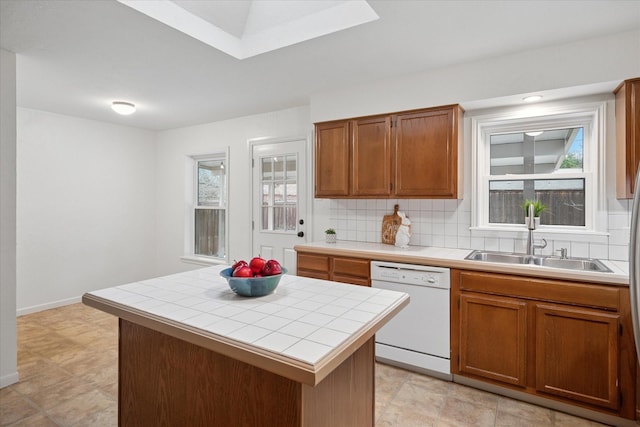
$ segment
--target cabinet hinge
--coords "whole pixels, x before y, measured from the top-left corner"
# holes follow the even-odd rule
[[[252,221],[251,228],[253,231],[254,229],[254,222],[252,219],[251,223]]]
[[[458,298],[457,302],[457,306],[459,310],[460,308],[460,298]]]
[[[256,159],[252,158],[252,165],[251,165],[253,169],[255,166],[255,160]]]
[[[623,326],[620,322],[619,327],[619,335],[622,336],[623,334]]]
[[[622,406],[623,402],[623,395],[621,391],[619,394],[619,406]]]

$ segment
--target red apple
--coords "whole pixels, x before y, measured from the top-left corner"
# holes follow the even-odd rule
[[[282,268],[280,264],[277,260],[271,259],[266,262],[265,265],[262,270],[262,274],[266,276],[268,276],[277,275],[282,273]]]
[[[264,267],[267,261],[259,256],[256,257],[252,258],[250,262],[249,261],[249,266],[251,270],[255,274],[257,274],[261,272]]]
[[[243,266],[248,266],[247,262],[243,260],[238,261],[234,260],[234,263],[231,268],[232,268],[232,271],[235,271],[238,267]]]
[[[232,276],[235,277],[253,277],[253,273],[251,269],[247,266],[239,266],[237,269],[233,270]]]

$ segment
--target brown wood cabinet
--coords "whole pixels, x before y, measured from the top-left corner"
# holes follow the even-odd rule
[[[462,194],[458,194],[458,163],[459,149],[458,138],[462,133],[458,128],[462,120],[462,112],[458,106],[427,110],[403,114],[399,114],[394,117],[394,153],[395,157],[394,166],[394,196],[401,197],[420,197],[427,196],[437,198],[461,198]]]
[[[349,123],[346,121],[339,121],[335,122],[329,122],[316,125],[315,130],[316,134],[315,155],[316,166],[315,171],[315,193],[316,197],[338,196],[345,196],[349,195],[349,173],[350,169],[349,142]]]
[[[536,339],[535,343],[536,387],[537,391],[617,410],[621,394],[618,388],[618,372],[619,352],[618,333],[620,318],[619,314],[583,308],[574,308],[569,306],[542,304],[536,303],[535,310]]]
[[[616,179],[617,197],[621,199],[633,197],[635,179],[640,159],[640,77],[624,81],[614,92],[616,97],[615,103],[616,117]]]
[[[461,150],[462,136],[461,128],[463,111],[458,104],[420,110],[320,123],[316,123],[315,158],[315,196],[335,198],[382,198],[391,197],[414,198],[462,198],[461,188],[462,154]]]
[[[364,286],[370,286],[370,260],[368,259],[345,257],[315,254],[303,252],[297,252],[297,275],[300,276],[340,282]]]
[[[493,296],[487,296],[471,294],[460,295],[460,371],[479,376],[511,384],[522,386],[526,386],[526,347],[527,329],[526,302],[516,299]]]
[[[452,370],[454,374],[506,387],[540,397],[551,399],[630,419],[635,417],[637,363],[632,332],[628,287],[611,286],[462,270],[452,270],[451,308]]]

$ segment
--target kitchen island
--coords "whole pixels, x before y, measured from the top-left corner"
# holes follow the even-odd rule
[[[260,298],[246,298],[235,295],[220,274],[222,266],[191,271],[86,293],[82,298],[85,304],[119,317],[119,426],[171,425],[260,426],[374,426],[374,334],[410,301],[407,294],[288,275],[284,275],[275,293]]]

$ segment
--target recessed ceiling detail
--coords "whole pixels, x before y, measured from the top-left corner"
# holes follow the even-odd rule
[[[281,0],[233,0],[221,1],[175,0],[117,0],[121,3],[209,45],[238,59],[244,59],[373,21],[380,18],[365,0],[307,0],[303,1]]]

